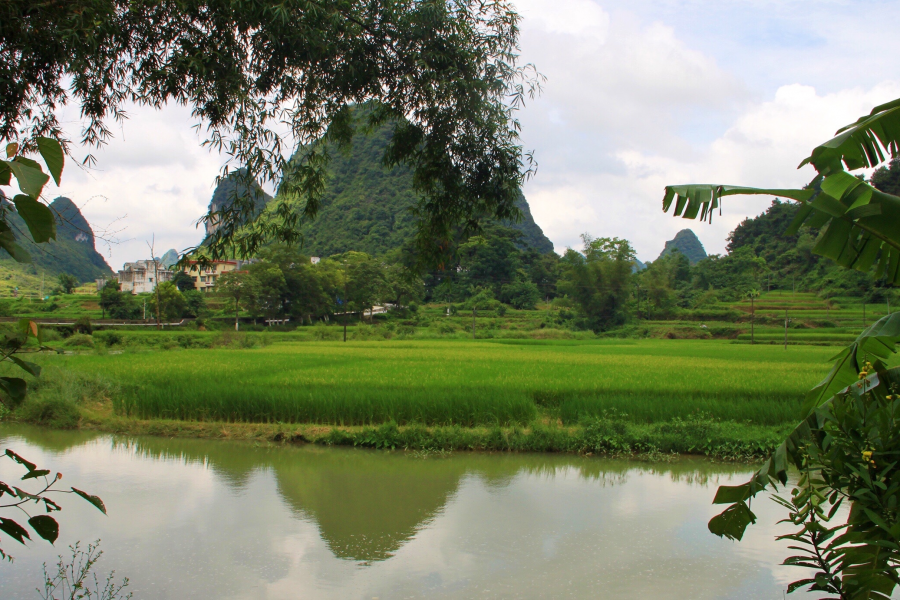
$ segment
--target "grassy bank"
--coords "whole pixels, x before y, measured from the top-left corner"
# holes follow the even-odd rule
[[[216,349],[105,355],[46,356],[45,365],[115,382],[119,389],[112,399],[116,414],[143,419],[155,418],[205,421],[306,423],[340,425],[374,425],[392,421],[401,425],[524,426],[543,416],[568,426],[606,415],[618,415],[628,422],[650,424],[705,415],[719,420],[775,427],[795,420],[802,395],[819,380],[827,368],[824,362],[834,351],[828,348],[798,347],[786,350],[770,346],[745,346],[716,341],[659,340],[517,341],[483,341],[447,341],[281,343],[255,349]]]
[[[472,449],[596,453],[690,453],[724,457],[761,457],[768,453],[795,421],[801,396],[825,373],[832,349],[804,346],[788,348],[738,345],[720,341],[656,340],[472,341],[280,342],[249,348],[236,344],[224,347],[39,356],[45,370],[26,403],[11,418],[57,427],[85,427],[116,433],[301,442],[426,450]]]
[[[614,417],[590,419],[577,426],[567,426],[537,421],[526,427],[478,427],[442,426],[429,427],[418,424],[403,426],[390,422],[375,426],[342,427],[305,424],[198,422],[160,419],[144,420],[115,416],[100,405],[80,409],[79,428],[123,435],[137,435],[293,444],[308,443],[329,446],[351,446],[365,448],[435,451],[559,452],[616,456],[688,454],[731,460],[757,460],[767,457],[786,435],[788,428],[750,425],[716,421],[708,417],[651,424],[638,424]]]

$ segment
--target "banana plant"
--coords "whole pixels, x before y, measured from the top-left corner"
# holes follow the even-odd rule
[[[870,114],[837,131],[834,138],[816,147],[798,166],[812,165],[818,174],[804,189],[768,189],[716,184],[671,185],[666,187],[663,206],[665,212],[672,208],[675,216],[712,221],[715,210],[721,211],[723,197],[736,195],[762,195],[789,198],[803,205],[786,233],[794,234],[804,225],[823,230],[813,251],[834,261],[841,266],[867,272],[874,266],[875,276],[895,285],[900,284],[900,197],[879,190],[848,172],[856,169],[876,167],[888,158],[900,157],[900,99],[873,108]]]
[[[767,195],[792,199],[802,205],[786,233],[794,234],[804,225],[822,230],[813,252],[831,259],[841,266],[875,274],[893,285],[900,283],[900,197],[880,191],[847,171],[873,167],[900,155],[900,99],[875,107],[870,114],[839,130],[832,139],[816,147],[798,168],[810,164],[818,173],[804,189],[766,189],[715,184],[667,185],[662,208],[684,218],[712,221],[715,209],[721,213],[723,197],[735,195]],[[761,468],[745,484],[719,487],[713,503],[728,506],[708,523],[711,533],[737,541],[757,518],[751,510],[752,499],[767,488],[787,485],[789,468],[809,469],[810,449],[833,447],[834,437],[824,432],[842,417],[846,420],[837,426],[854,427],[842,406],[855,400],[865,406],[887,406],[900,412],[900,368],[887,369],[886,362],[900,343],[900,314],[893,312],[864,330],[853,343],[832,358],[832,370],[805,396],[803,418]],[[818,562],[792,557],[790,564],[820,569],[815,578],[794,583],[788,591],[805,587],[838,593],[840,598],[887,598],[899,582],[897,567],[900,556],[900,524],[893,508],[886,519],[871,498],[890,495],[893,503],[900,501],[900,491],[881,482],[866,493],[852,492],[850,517],[843,533],[830,542],[829,559]],[[900,464],[893,455],[880,458],[877,470],[871,451],[864,450],[858,460],[841,460],[840,464],[856,470],[850,479],[833,479],[833,465],[818,468],[830,482],[830,499],[834,505],[848,489],[848,481],[878,483],[873,475],[889,480],[900,479]],[[805,535],[820,536],[824,529],[807,521]],[[814,512],[796,513],[789,520],[800,522]],[[796,507],[805,496],[795,493]],[[833,567],[844,579],[834,576]],[[851,436],[862,437],[855,429]]]

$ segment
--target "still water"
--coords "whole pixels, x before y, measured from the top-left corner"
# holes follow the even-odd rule
[[[773,541],[781,511],[767,498],[753,505],[761,521],[737,544],[709,535],[705,524],[717,510],[710,503],[717,484],[745,481],[751,467],[685,459],[663,464],[565,456],[456,453],[448,457],[316,447],[261,447],[240,443],[119,437],[5,426],[0,427],[0,449],[11,448],[41,467],[63,472],[63,482],[100,495],[110,512],[106,517],[73,495],[62,497],[61,534],[55,548],[42,541],[23,547],[4,538],[4,548],[15,555],[15,563],[0,565],[0,598],[35,598],[43,561],[52,564],[71,542],[101,540],[104,553],[97,570],[129,577],[135,599],[232,598],[236,599],[555,598],[781,599],[787,583],[802,576],[802,570],[778,566],[786,554],[783,543]],[[1,460],[0,480],[21,476],[18,465]]]

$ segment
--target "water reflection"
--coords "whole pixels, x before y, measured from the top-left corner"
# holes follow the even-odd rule
[[[64,470],[67,480],[104,497],[111,515],[105,520],[69,501],[62,515],[63,535],[58,546],[102,536],[107,553],[105,567],[131,577],[137,598],[352,598],[439,597],[778,598],[792,574],[774,566],[784,552],[772,540],[776,510],[761,502],[757,511],[763,523],[740,546],[713,538],[704,525],[715,509],[709,505],[714,485],[745,477],[748,467],[687,460],[653,464],[548,455],[473,454],[420,458],[407,454],[310,447],[277,447],[196,440],[126,439],[80,432],[56,432],[9,426],[0,430],[0,447],[12,446],[40,464]],[[40,578],[40,561],[52,559],[56,551],[45,544],[17,550],[15,567],[0,566],[0,598],[32,591]],[[13,473],[5,464],[0,473]]]

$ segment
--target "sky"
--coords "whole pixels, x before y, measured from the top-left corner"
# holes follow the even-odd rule
[[[653,260],[679,229],[692,228],[710,253],[724,253],[728,233],[745,217],[762,213],[770,201],[763,197],[729,197],[711,225],[674,218],[660,210],[666,184],[716,183],[769,187],[801,186],[813,178],[810,168],[795,168],[815,146],[880,103],[900,97],[900,74],[896,58],[900,53],[900,2],[873,0],[846,1],[690,0],[517,0],[521,16],[521,59],[534,65],[547,78],[542,95],[520,111],[525,149],[534,151],[540,168],[523,188],[535,219],[560,252],[579,245],[581,233],[629,239],[642,261]],[[149,243],[155,239],[156,254],[197,245],[203,237],[195,223],[206,211],[223,158],[202,148],[187,107],[171,106],[159,111],[131,106],[126,123],[112,128],[116,139],[95,154],[97,167],[85,171],[69,161],[60,189],[47,188],[48,194],[69,196],[79,205],[99,236],[98,249],[115,270],[126,261],[149,257]],[[77,131],[76,111],[64,114],[66,125]]]

